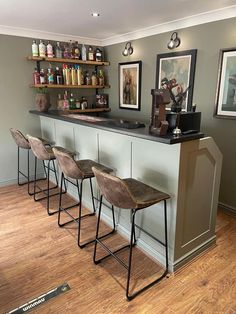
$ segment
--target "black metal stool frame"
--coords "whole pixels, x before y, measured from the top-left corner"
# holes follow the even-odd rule
[[[102,243],[98,237],[100,221],[101,212],[102,204],[102,200],[103,196],[100,197],[100,202],[98,216],[96,235],[93,260],[95,264],[98,264],[105,259],[112,256],[125,268],[126,268],[128,273],[127,277],[126,292],[126,297],[128,301],[132,300],[138,295],[149,288],[156,284],[168,274],[168,247],[167,224],[167,213],[166,200],[164,200],[164,214],[165,236],[165,241],[164,243],[154,237],[139,226],[135,224],[135,216],[138,211],[147,207],[136,209],[131,209],[131,215],[132,217],[131,222],[131,226],[130,243],[117,250],[112,252],[107,246]],[[132,265],[132,254],[133,248],[136,244],[135,227],[139,228],[152,238],[156,240],[165,247],[165,252],[166,262],[165,269],[162,275],[153,281],[137,291],[132,294],[131,295],[129,290],[130,284],[131,273]],[[129,258],[128,265],[123,262],[116,254],[120,251],[129,247]],[[102,246],[104,250],[106,250],[109,254],[97,260],[96,255],[97,245],[98,243]]]
[[[34,193],[35,192],[30,192],[29,188],[30,184],[31,182],[32,184],[35,180],[30,180],[29,171],[29,153],[30,149],[27,149],[27,175],[20,170],[20,148],[21,147],[17,146],[17,184],[20,186],[22,186],[26,184],[28,185],[28,193],[31,197]],[[37,179],[36,180],[36,181],[45,180],[47,179],[46,171],[44,162],[43,160],[43,165],[45,176],[46,177]],[[26,180],[27,178],[27,181],[22,183],[20,181],[20,173]]]
[[[62,227],[72,222],[76,222],[78,225],[78,232],[77,243],[78,245],[81,249],[90,244],[96,241],[93,239],[81,244],[80,238],[81,236],[81,220],[86,217],[93,216],[96,214],[96,210],[94,200],[95,199],[93,191],[92,180],[93,179],[89,178],[90,182],[90,186],[92,202],[93,206],[93,212],[91,213],[86,214],[82,215],[82,201],[83,185],[83,181],[87,179],[81,179],[79,185],[79,180],[74,179],[76,183],[73,182],[64,176],[64,174],[62,171],[61,178],[60,196],[59,200],[58,221],[58,227]],[[79,198],[79,202],[76,203],[67,207],[62,207],[62,203],[63,185],[63,181],[66,190],[66,186],[65,181],[66,181],[73,185],[77,188]],[[60,219],[62,210],[63,211],[68,214],[67,215],[71,217],[72,219],[64,223],[60,223]],[[68,210],[74,207],[79,205],[79,214],[76,218],[71,215]],[[101,239],[115,232],[115,220],[114,209],[112,205],[113,226],[113,230],[108,233],[98,238]]]
[[[58,188],[58,181],[57,174],[55,166],[54,159],[49,159],[47,164],[46,166],[43,160],[44,168],[48,169],[47,170],[46,174],[47,184],[47,188],[45,189],[43,189],[37,185],[36,184],[37,161],[37,157],[35,157],[35,169],[34,188],[33,197],[34,195],[34,201],[39,201],[45,199],[47,199],[47,211],[48,215],[52,215],[56,213],[58,213],[59,210],[51,211],[49,209],[49,198],[53,196],[60,195],[60,191],[51,195],[50,196],[50,191],[55,189]],[[50,171],[54,172],[56,180],[56,185],[50,188]],[[36,198],[36,195],[40,193],[43,193],[47,196]],[[50,169],[50,165],[51,161],[53,165],[53,170],[51,167]],[[40,191],[36,191],[36,186],[39,190]],[[66,190],[64,192],[61,193],[66,193]],[[66,189],[66,185],[65,184],[65,189]]]

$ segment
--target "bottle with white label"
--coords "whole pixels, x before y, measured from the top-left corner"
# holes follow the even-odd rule
[[[34,57],[38,57],[39,55],[39,51],[38,46],[35,40],[33,40],[32,49],[32,56]]]
[[[53,58],[54,54],[53,56],[53,48],[50,42],[48,40],[47,49],[47,57],[49,58]]]
[[[87,51],[85,45],[84,44],[82,45],[81,54],[82,60],[85,61],[87,60]]]
[[[40,40],[39,49],[39,56],[41,57],[45,57],[46,55],[46,47],[42,40]]]

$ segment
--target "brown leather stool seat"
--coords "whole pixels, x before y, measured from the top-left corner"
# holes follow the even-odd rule
[[[29,160],[29,152],[31,148],[30,144],[27,138],[18,130],[14,128],[10,128],[10,131],[13,138],[17,146],[17,182],[19,186],[23,185],[28,184],[28,193],[29,195],[33,195],[33,193],[31,193],[29,189],[30,187],[30,183],[35,181],[30,181],[29,174],[30,161]],[[20,149],[28,150],[27,151],[27,174],[26,174],[20,170]],[[52,144],[48,141],[44,139],[41,139],[43,143],[44,146],[48,146]],[[20,182],[20,175],[21,175],[28,180],[25,182]],[[43,180],[46,178],[41,178],[39,179],[36,180]],[[44,166],[44,170],[45,172],[45,168]]]
[[[141,182],[131,178],[121,179],[110,174],[105,173],[95,167],[93,169],[101,193],[96,235],[93,260],[96,265],[103,260],[111,256],[115,257],[118,262],[127,269],[128,273],[127,277],[126,294],[127,299],[130,300],[142,292],[155,284],[165,277],[168,272],[168,250],[167,227],[167,219],[166,200],[171,197],[167,194],[151,187]],[[132,251],[133,247],[136,243],[135,228],[139,228],[148,235],[159,242],[165,247],[166,266],[162,275],[131,295],[129,290],[131,273],[132,259]],[[103,196],[112,206],[116,206],[123,209],[130,209],[132,216],[130,243],[127,245],[113,252],[98,238]],[[143,209],[162,201],[164,202],[164,214],[165,236],[165,241],[164,243],[154,237],[135,223],[135,216],[137,211]],[[127,247],[129,247],[129,260],[127,265],[115,254]],[[102,258],[96,260],[96,252],[98,242],[109,254]]]
[[[92,169],[94,166],[104,172],[109,173],[113,171],[112,169],[105,166],[94,161],[89,159],[76,161],[68,152],[60,150],[56,147],[53,147],[53,151],[58,162],[59,167],[62,173],[61,178],[61,191],[59,204],[58,223],[60,227],[64,226],[74,221],[78,224],[78,234],[77,243],[80,248],[82,248],[91,243],[95,241],[95,239],[90,240],[85,243],[81,243],[80,236],[81,238],[81,222],[82,218],[89,216],[95,215],[96,211],[94,200],[94,196],[92,183],[92,179],[94,176]],[[62,207],[62,200],[63,182],[65,185],[65,180],[71,184],[77,187],[79,202],[76,203],[68,207]],[[83,181],[89,178],[93,209],[92,213],[82,215],[82,203],[83,185]],[[61,211],[63,211],[69,215],[72,219],[64,223],[60,223]],[[77,218],[73,217],[68,210],[76,206],[79,206],[79,214]],[[112,231],[103,236],[104,237],[114,232],[115,224]],[[113,213],[113,223],[114,221],[114,211]],[[71,179],[76,180],[72,183]],[[80,179],[80,184],[78,183]]]
[[[50,197],[55,196],[60,194],[59,192],[53,193],[55,194],[50,194],[50,191],[58,188],[58,178],[54,161],[55,161],[55,156],[53,152],[52,147],[46,147],[43,142],[42,139],[28,135],[27,134],[27,138],[29,142],[34,155],[35,155],[35,173],[34,188],[33,192],[34,198],[35,201],[39,201],[45,199],[47,200],[47,204],[46,206],[48,215],[50,215],[54,214],[58,212],[58,210],[52,211],[51,212],[49,208],[50,204],[49,201]],[[47,178],[47,188],[43,189],[38,186],[36,186],[36,175],[37,165],[37,160],[42,160],[43,162],[47,161],[47,166],[45,163],[44,165],[47,170],[46,174]],[[55,176],[56,183],[57,184],[51,187],[50,186],[50,172],[53,172]],[[46,196],[38,197],[36,196],[40,193],[44,193],[45,195]],[[36,192],[36,187],[40,190]],[[51,163],[52,165],[53,168],[51,168]]]

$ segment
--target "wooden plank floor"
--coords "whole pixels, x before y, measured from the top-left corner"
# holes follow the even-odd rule
[[[0,188],[0,313],[4,313],[65,282],[69,283],[71,290],[63,295],[58,296],[32,311],[32,313],[77,313],[81,314],[98,313],[221,313],[236,313],[236,219],[219,211],[217,225],[217,245],[187,266],[139,296],[131,302],[126,302],[124,289],[126,276],[126,271],[113,258],[99,265],[95,266],[92,261],[93,245],[82,250],[77,247],[76,240],[76,226],[72,224],[66,228],[58,228],[56,216],[47,216],[44,202],[35,202],[26,192],[26,187],[14,186]],[[132,283],[133,288],[137,287],[151,279],[155,270],[159,271],[160,267],[140,251],[135,249],[136,270],[139,275],[135,274],[135,279]],[[83,234],[83,238],[93,233],[95,217],[82,221],[87,232]],[[113,239],[107,240],[114,248],[126,241],[116,234]],[[57,206],[57,198],[52,204],[52,208]],[[122,258],[127,259],[126,252],[122,252]],[[104,225],[104,231],[109,229]]]

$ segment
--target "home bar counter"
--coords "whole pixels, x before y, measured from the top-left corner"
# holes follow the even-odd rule
[[[167,202],[168,220],[169,264],[169,270],[174,271],[215,243],[215,228],[222,160],[222,156],[212,137],[206,137],[201,133],[192,134],[176,137],[169,135],[162,137],[150,135],[147,128],[127,129],[121,128],[112,120],[101,117],[76,116],[56,111],[50,111],[46,113],[33,110],[29,113],[38,115],[40,120],[42,136],[76,153],[78,159],[92,159],[112,168],[117,176],[123,178],[132,177],[171,195],[171,199]],[[137,224],[157,238],[164,242],[163,206],[158,204],[144,211],[137,214]],[[139,246],[161,264],[165,264],[164,249],[143,232],[137,232]],[[130,232],[130,220],[129,211],[122,210],[115,208],[116,216],[117,230],[127,238]],[[85,184],[84,195],[84,205],[88,208],[92,208],[90,197],[89,186]],[[107,223],[111,225],[111,211],[107,208],[102,218]],[[73,197],[76,193],[71,187],[67,190]],[[97,191],[95,186],[95,196]]]

